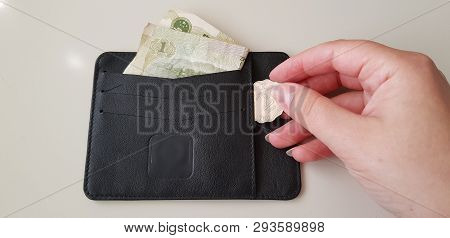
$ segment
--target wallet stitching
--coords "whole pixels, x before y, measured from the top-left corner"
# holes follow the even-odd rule
[[[104,94],[116,95],[133,96],[139,97],[152,98],[159,99],[168,100],[171,98],[163,97],[157,97],[142,95],[137,94],[121,93],[117,93],[105,91]]]
[[[85,172],[84,190],[86,194],[90,196],[94,197],[96,196],[92,194],[88,191],[89,183],[90,162],[91,156],[92,135],[92,131],[94,126],[94,114],[96,98],[96,95],[98,80],[99,64],[102,59],[106,54],[107,53],[102,53],[97,59],[95,65],[93,92],[92,98],[91,109],[90,121],[88,137],[88,141],[87,158]]]
[[[116,89],[122,86],[124,84],[120,84],[118,85],[108,89],[103,89],[101,92],[106,94],[107,93]],[[114,93],[109,93],[112,94]],[[105,77],[106,79],[106,76]]]
[[[103,113],[108,114],[116,115],[120,116],[137,117],[142,118],[157,119],[165,121],[173,121],[169,118],[153,117],[140,116],[131,114],[121,113],[117,113],[113,112],[103,111]],[[236,112],[241,111],[245,111],[245,109],[240,109],[242,110],[238,110],[222,111],[212,115],[214,116],[221,115]],[[177,120],[177,122],[188,121],[196,119],[194,118],[196,117],[191,117],[185,119]]]
[[[123,84],[119,84],[109,89],[106,89],[102,90],[102,93],[107,94],[120,95],[129,96],[133,96],[149,98],[153,98],[163,100],[169,100],[172,98],[168,97],[157,97],[139,94],[128,93],[112,92],[110,91],[113,91],[121,86],[123,86]],[[223,73],[228,73],[233,72],[234,74],[234,71],[224,71],[226,72],[222,72],[209,74],[208,75]],[[118,75],[116,74],[107,72],[103,72],[106,78],[108,74],[109,74]],[[161,83],[173,84],[173,80],[170,81],[172,82],[163,82]],[[204,95],[200,95],[199,94],[198,99],[202,99]],[[190,76],[192,77],[187,77],[181,78],[179,79],[184,79],[193,77],[195,76]],[[125,75],[123,74],[118,74],[121,75]],[[147,83],[143,83],[144,85]],[[191,80],[192,82],[192,79],[188,79]]]
[[[250,97],[249,108],[250,120],[252,128],[252,133],[250,137],[250,146],[251,164],[250,168],[251,172],[251,195],[254,200],[256,198],[255,183],[255,167],[254,146],[254,138],[253,131],[254,123],[253,106],[254,104],[253,99],[252,84],[253,78],[252,80],[253,74],[253,58],[250,58],[251,62],[250,63],[250,68],[248,74],[250,74],[248,78],[250,90],[249,88]],[[249,98],[248,95],[247,98]]]
[[[114,75],[119,75],[136,76],[141,78],[142,79],[154,81],[154,80],[170,82],[174,82],[184,80],[201,80],[197,78],[207,77],[205,76],[208,75],[208,77],[214,76],[220,74],[227,74],[240,73],[241,71],[240,69],[238,70],[225,71],[221,72],[209,73],[205,75],[195,75],[184,77],[171,79],[169,78],[165,78],[149,76],[141,75],[128,74],[112,72],[109,72],[109,74]],[[125,78],[124,80],[135,80],[133,79]],[[108,52],[111,53],[115,53],[113,52]],[[118,53],[122,53],[120,52],[115,52]]]
[[[168,199],[181,199],[179,198],[193,200],[197,199],[201,200],[206,198],[209,199],[254,199],[254,197],[252,196],[229,196],[229,194],[222,195],[204,196],[122,196],[116,195],[98,194],[94,195],[90,193],[88,193],[91,198],[98,199],[110,200],[111,199],[134,199],[138,200],[155,199],[159,199],[163,200]],[[258,199],[262,198],[263,199],[289,199],[294,198],[292,197],[298,193],[293,193],[293,195],[273,196],[268,195],[266,196],[258,196]]]
[[[298,176],[295,176],[297,184],[296,189],[294,190],[290,193],[286,195],[258,195],[257,194],[256,199],[262,198],[263,199],[292,199],[296,197],[297,197],[301,190],[302,185],[301,182],[301,174],[302,173],[298,172]],[[265,53],[278,54],[282,56],[283,56],[284,60],[289,58],[289,55],[283,52],[253,52],[254,55],[259,54]],[[296,164],[297,170],[298,171],[300,171],[300,164],[298,163]]]

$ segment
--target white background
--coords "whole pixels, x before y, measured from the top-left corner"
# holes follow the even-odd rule
[[[82,183],[85,161],[93,71],[95,59],[103,51],[136,51],[142,29],[148,21],[157,22],[172,7],[195,13],[254,51],[283,51],[291,55],[322,42],[342,38],[373,39],[396,48],[423,52],[431,56],[445,75],[450,75],[450,55],[449,51],[450,33],[450,4],[408,22],[412,19],[446,1],[440,0],[389,0],[367,1],[356,0],[328,1],[310,0],[247,1],[239,0],[215,1],[205,0],[201,1],[171,0],[160,1],[60,0],[10,0],[0,8],[0,209],[0,216],[25,217],[196,217],[342,217],[366,217],[391,216],[370,199],[340,165],[338,160],[328,160],[307,164],[302,167],[303,189],[299,197],[291,201],[181,201],[97,202],[88,200],[83,194]]]

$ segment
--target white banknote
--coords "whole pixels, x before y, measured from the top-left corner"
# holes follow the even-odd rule
[[[262,81],[258,81],[254,83],[254,120],[260,123],[270,122],[274,120],[283,113],[283,110],[277,102],[272,98],[271,93],[271,89],[279,84],[268,79]]]

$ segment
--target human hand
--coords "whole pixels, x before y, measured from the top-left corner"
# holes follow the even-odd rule
[[[266,136],[266,140],[277,148],[294,147],[286,152],[299,162],[309,162],[333,155],[341,159],[348,170],[382,206],[399,216],[450,216],[450,87],[448,83],[429,57],[421,54],[393,49],[371,41],[350,41],[340,40],[323,44],[307,50],[285,61],[271,72],[270,79],[283,84],[273,89],[273,96],[293,120]],[[322,95],[334,91],[342,86],[352,90],[330,99]],[[313,136],[312,140],[302,143]]]

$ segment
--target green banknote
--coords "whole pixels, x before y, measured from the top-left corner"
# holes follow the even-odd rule
[[[140,45],[136,56],[123,73],[128,74],[142,75],[167,78],[176,78],[241,69],[248,53],[248,48],[239,45],[230,37],[197,16],[191,13],[184,12],[179,10],[170,10],[166,16],[156,25],[150,23],[146,26],[142,35]],[[283,110],[281,108],[270,95],[271,89],[278,84],[267,79],[254,83],[254,120],[260,123],[270,122],[282,114]]]
[[[241,69],[248,53],[248,48],[238,45],[232,44],[222,41],[165,27],[149,23],[145,28],[137,54],[133,60],[123,73],[127,74],[144,75],[149,76],[169,78],[177,78],[212,73],[235,70]]]

